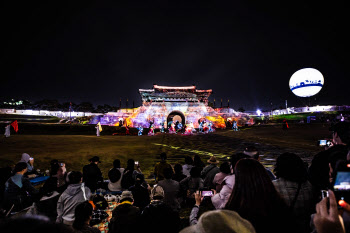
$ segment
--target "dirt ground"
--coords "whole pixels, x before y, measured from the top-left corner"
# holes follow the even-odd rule
[[[88,159],[95,155],[100,156],[101,164],[99,165],[105,177],[112,166],[113,159],[119,158],[125,168],[127,159],[132,158],[140,163],[141,169],[147,178],[151,178],[154,164],[158,161],[160,152],[167,152],[169,163],[174,164],[178,162],[183,164],[185,155],[193,156],[198,153],[205,162],[212,155],[217,156],[221,161],[233,154],[242,151],[246,145],[253,144],[260,150],[261,160],[265,166],[271,169],[278,155],[284,152],[294,152],[300,156],[309,164],[314,154],[324,149],[316,145],[318,140],[331,137],[328,124],[292,124],[287,131],[283,131],[281,125],[261,125],[247,128],[243,128],[239,131],[225,130],[219,130],[210,134],[200,134],[187,136],[171,134],[161,134],[153,136],[103,136],[99,137],[87,135],[45,135],[45,131],[40,135],[13,135],[9,138],[1,138],[0,143],[0,168],[17,162],[20,158],[22,153],[27,153],[35,158],[35,167],[43,171],[49,168],[49,161],[54,158],[66,163],[67,170],[82,170],[82,167],[88,163]]]

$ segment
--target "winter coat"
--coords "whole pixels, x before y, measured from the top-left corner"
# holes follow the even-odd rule
[[[15,207],[11,210],[13,211],[18,211],[23,209],[31,205],[36,197],[37,196],[38,196],[39,191],[33,187],[28,178],[23,177],[21,174],[15,174],[15,175],[11,177],[7,180],[5,184],[4,201],[4,207],[7,209],[11,208],[12,204]]]
[[[63,223],[67,225],[71,225],[74,221],[75,217],[75,210],[76,206],[82,202],[83,202],[90,199],[91,193],[90,189],[89,188],[84,186],[84,183],[81,183],[77,184],[72,184],[68,185],[67,189],[63,192],[58,201],[57,206],[57,217],[56,222]]]
[[[33,166],[29,163],[30,157],[30,155],[26,153],[23,153],[20,161],[18,162],[25,162],[27,165],[27,173],[25,174],[28,174],[35,173],[34,166]]]
[[[215,195],[211,198],[212,203],[216,209],[223,209],[228,201],[232,192],[235,182],[235,176],[234,174],[225,177],[223,182],[225,183],[222,188],[220,192]]]
[[[215,185],[216,192],[220,192],[222,188],[223,185],[222,185],[225,178],[226,177],[230,174],[222,173],[224,172],[220,172],[216,174],[213,180],[213,185]]]

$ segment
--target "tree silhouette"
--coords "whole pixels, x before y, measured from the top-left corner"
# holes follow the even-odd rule
[[[237,110],[240,112],[245,112],[245,109],[243,107],[239,107]]]
[[[75,111],[86,112],[93,112],[95,109],[92,103],[88,102],[84,102],[80,103],[77,107],[77,110]]]

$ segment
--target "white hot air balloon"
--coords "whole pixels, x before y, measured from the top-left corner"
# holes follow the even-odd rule
[[[292,75],[289,82],[289,86],[291,90],[296,96],[303,97],[309,97],[314,95],[318,93],[322,88],[324,84],[324,78],[321,72],[313,68],[305,68],[297,71]]]

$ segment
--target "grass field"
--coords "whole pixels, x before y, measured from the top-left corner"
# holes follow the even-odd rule
[[[262,154],[262,161],[267,168],[273,166],[275,158],[283,152],[293,152],[301,156],[305,161],[310,162],[313,155],[323,149],[316,145],[317,140],[331,136],[327,124],[291,124],[288,131],[284,132],[279,124],[277,125],[263,125],[245,128],[237,132],[230,130],[218,130],[214,133],[188,136],[180,135],[161,134],[154,136],[119,136],[105,135],[98,137],[91,135],[49,135],[43,131],[41,135],[12,134],[10,138],[1,138],[0,143],[0,163],[1,167],[17,162],[20,158],[22,153],[27,153],[35,158],[35,167],[43,171],[49,168],[49,161],[54,158],[66,163],[67,170],[82,170],[83,166],[87,164],[90,157],[98,155],[102,162],[99,166],[106,177],[114,159],[118,158],[125,168],[127,158],[132,158],[140,163],[141,168],[146,178],[151,177],[154,165],[159,159],[160,152],[167,152],[169,162],[174,165],[177,161],[183,164],[184,156],[188,155],[193,156],[198,153],[205,162],[212,154],[223,160],[235,153],[242,151],[246,144],[255,144]]]

